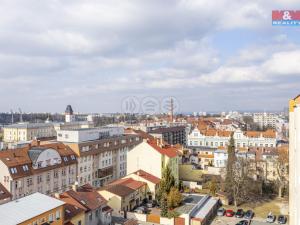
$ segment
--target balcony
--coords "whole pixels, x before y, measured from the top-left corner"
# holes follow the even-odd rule
[[[112,175],[113,175],[113,166],[108,167],[103,169],[98,169],[97,176],[98,174],[97,178],[101,178],[106,177]]]

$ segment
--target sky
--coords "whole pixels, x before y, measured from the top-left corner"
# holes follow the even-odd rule
[[[71,104],[75,112],[121,112],[124,99],[134,97],[138,102],[149,96],[161,101],[171,95],[175,98],[181,111],[186,112],[244,110],[281,110],[288,105],[288,100],[300,94],[300,27],[286,27],[272,26],[271,19],[272,10],[300,10],[299,0],[149,0],[52,0],[46,1],[32,0],[0,0],[0,111],[16,110],[20,108],[25,112],[63,112],[67,104]]]

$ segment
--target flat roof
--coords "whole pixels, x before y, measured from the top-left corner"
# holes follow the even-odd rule
[[[191,195],[186,196],[183,201],[183,203],[188,204],[186,203],[192,204],[196,204],[202,199],[203,199],[204,196],[199,195],[195,195],[189,194]]]
[[[64,202],[37,192],[31,195],[12,201],[2,205],[0,205],[0,212],[1,224],[10,225],[15,225],[26,221],[39,215],[56,208],[65,204]]]
[[[203,204],[201,208],[197,211],[195,216],[193,217],[197,218],[204,219],[212,209],[217,203],[218,200],[214,199],[215,198],[211,198],[204,204]]]
[[[15,123],[17,124],[13,124],[4,126],[4,128],[16,128],[23,129],[30,128],[45,127],[50,127],[54,125],[51,123]]]

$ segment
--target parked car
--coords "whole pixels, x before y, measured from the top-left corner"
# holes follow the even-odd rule
[[[247,210],[244,216],[245,219],[252,219],[254,216],[254,212],[251,210]]]
[[[145,213],[147,213],[147,208],[142,206],[138,207],[134,210],[134,212],[142,214]]]
[[[279,224],[286,224],[287,222],[287,217],[283,215],[279,215],[278,218],[278,220],[277,220]]]
[[[249,225],[249,221],[245,220],[242,220],[240,221],[235,225]]]
[[[219,208],[217,211],[217,215],[220,216],[224,216],[225,212],[225,209],[223,208]]]
[[[233,217],[235,213],[234,212],[233,210],[226,210],[225,215],[227,217]]]
[[[274,223],[276,219],[276,216],[274,215],[270,212],[267,217],[266,222],[270,223]]]
[[[148,201],[146,204],[146,205],[148,208],[152,208],[155,207],[155,203],[152,201]]]
[[[236,218],[243,218],[244,217],[244,213],[243,209],[238,209],[235,215]]]

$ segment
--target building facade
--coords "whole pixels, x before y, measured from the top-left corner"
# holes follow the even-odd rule
[[[127,152],[141,142],[141,138],[136,135],[121,135],[117,132],[119,128],[114,131],[108,132],[108,134],[102,135],[102,131],[98,134],[97,139],[94,135],[95,129],[87,129],[72,131],[62,131],[64,138],[66,134],[69,138],[61,139],[65,145],[69,146],[76,154],[78,158],[78,165],[77,169],[78,175],[77,182],[81,185],[88,183],[96,187],[100,187],[114,180],[126,176]],[[81,133],[82,131],[85,135],[78,134],[73,136],[74,132]],[[91,135],[86,134],[87,131],[91,131]],[[78,139],[75,138],[76,135]]]
[[[175,126],[173,127],[166,127],[155,129],[151,131],[149,131],[149,135],[150,134],[156,138],[161,139],[168,143],[168,144],[173,145],[179,144],[182,145],[186,145],[186,128],[183,126]]]
[[[300,199],[300,95],[295,98],[291,100],[289,104],[289,225],[298,225],[300,222],[300,209],[298,206]]]
[[[52,144],[38,146],[30,146],[20,149],[6,150],[0,152],[0,181],[3,185],[12,195],[12,199],[17,199],[33,193],[38,192],[49,195],[58,192],[63,192],[69,189],[72,184],[76,181],[76,177],[77,159],[74,153],[69,147],[58,143]]]
[[[56,136],[56,132],[52,123],[20,123],[18,124],[14,124],[6,126],[3,128],[4,132],[4,139],[3,137],[4,142],[9,142],[28,141],[33,140],[39,138],[50,137],[54,137]]]
[[[168,165],[171,170],[173,175],[177,183],[179,182],[179,165],[178,167],[179,162],[178,151],[176,147],[165,144],[163,144],[161,140],[157,139],[151,140],[145,140],[127,153],[127,174],[133,173],[139,170],[142,170],[157,177],[161,180],[163,171]]]
[[[258,124],[260,128],[276,128],[276,122],[279,116],[274,113],[270,113],[264,112],[262,113],[254,113],[253,116],[253,122],[257,123]]]
[[[188,145],[192,147],[202,146],[207,147],[215,148],[228,146],[228,145],[232,132],[228,131],[214,130],[216,129],[201,130],[196,127],[188,136]],[[235,145],[237,148],[244,147],[242,148],[255,147],[276,147],[276,132],[273,130],[269,130],[262,132],[252,131],[248,131],[244,132],[240,130],[236,130],[233,135],[235,141]]]

